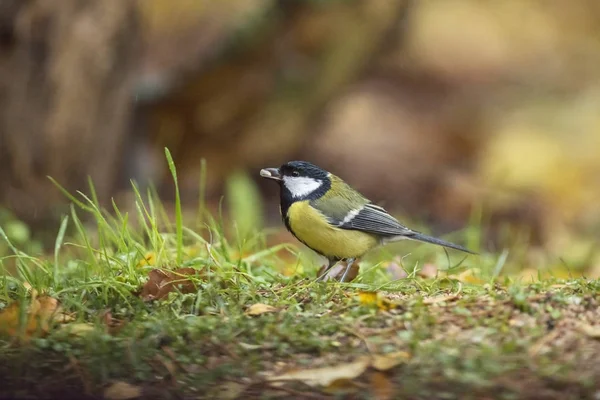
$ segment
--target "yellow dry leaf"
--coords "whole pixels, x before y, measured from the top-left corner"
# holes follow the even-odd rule
[[[361,304],[366,305],[373,305],[377,304],[378,298],[378,293],[376,292],[360,291],[358,294],[358,298]]]
[[[331,394],[338,395],[344,394],[347,395],[358,390],[360,388],[360,384],[350,379],[345,378],[341,378],[333,381],[332,383],[323,388],[323,392]]]
[[[16,336],[19,332],[23,332],[23,336],[26,340],[31,336],[38,333],[43,335],[49,331],[51,323],[59,311],[59,307],[58,300],[48,296],[43,296],[39,297],[33,296],[30,302],[25,318],[25,326],[21,327],[21,306],[19,302],[14,302],[11,304],[0,313],[0,335]]]
[[[462,282],[479,285],[486,283],[481,278],[476,275],[476,271],[472,270],[473,269],[468,269],[459,274],[459,275],[455,278]]]
[[[256,303],[248,307],[246,311],[245,312],[246,315],[251,316],[256,316],[267,313],[273,313],[278,311],[278,309],[272,306],[260,303]]]
[[[125,400],[137,398],[142,396],[142,388],[138,386],[132,385],[126,382],[119,381],[106,388],[104,392],[104,398],[110,400]]]
[[[361,291],[358,295],[359,302],[364,305],[371,306],[376,305],[378,309],[386,311],[397,308],[398,304],[395,303],[384,297],[381,293],[375,292]]]
[[[34,298],[39,295],[38,294],[37,290],[32,287],[28,282],[24,282],[23,285],[23,286],[31,296],[33,298]]]
[[[386,371],[391,369],[409,360],[410,358],[410,354],[406,352],[402,351],[395,352],[381,355],[374,355],[371,362],[371,366],[375,369],[379,371]]]
[[[156,264],[156,256],[155,252],[149,252],[144,255],[144,257],[137,263],[136,267],[141,268],[139,267],[148,266],[155,266]]]
[[[275,385],[282,384],[288,381],[298,381],[312,387],[323,387],[327,393],[335,393],[346,392],[359,386],[353,381],[370,368],[383,372],[391,369],[407,361],[411,357],[407,352],[400,351],[392,353],[380,355],[359,357],[355,361],[326,367],[311,369],[296,370],[267,378]]]
[[[59,309],[59,305],[58,300],[53,298],[49,296],[38,297],[39,309],[37,313],[41,324],[47,332],[48,329],[48,325],[53,317],[58,313]]]
[[[377,305],[378,309],[385,311],[386,311],[397,308],[398,306],[399,305],[382,296],[380,296],[378,300]]]
[[[71,313],[60,312],[54,317],[54,321],[61,324],[66,324],[75,321],[75,314]]]
[[[20,307],[18,302],[14,302],[0,312],[0,334],[13,336],[17,333],[19,325]]]
[[[371,361],[369,357],[361,357],[353,362],[340,364],[327,367],[292,371],[268,378],[269,381],[274,382],[299,381],[313,387],[324,387],[335,386],[337,381],[344,380],[351,380],[360,376],[369,366]]]

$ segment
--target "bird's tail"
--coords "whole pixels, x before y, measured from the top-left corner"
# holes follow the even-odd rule
[[[411,232],[404,235],[399,236],[391,238],[387,240],[388,242],[406,239],[414,240],[433,244],[461,251],[472,254],[477,255],[478,253],[472,251],[462,246],[446,241],[430,236],[422,234],[418,232],[411,231]]]

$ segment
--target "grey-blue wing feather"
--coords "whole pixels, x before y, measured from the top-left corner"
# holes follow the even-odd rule
[[[372,204],[367,204],[352,218],[347,221],[339,223],[338,227],[343,229],[358,230],[382,236],[395,236],[410,235],[414,232],[400,224],[395,218],[390,215],[382,208]]]
[[[349,214],[342,221],[336,220],[330,220],[331,223],[342,229],[358,230],[377,235],[385,241],[406,238],[451,248],[472,254],[476,253],[462,246],[420,233],[412,230],[402,225],[382,208],[369,203],[357,212]]]

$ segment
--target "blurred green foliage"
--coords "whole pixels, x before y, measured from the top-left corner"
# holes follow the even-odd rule
[[[238,170],[230,175],[226,183],[225,199],[227,204],[233,226],[242,241],[249,238],[252,235],[262,231],[264,226],[264,206],[261,195],[255,182],[246,171]]]
[[[28,225],[24,222],[16,218],[14,214],[8,210],[0,207],[0,225],[10,242],[17,247],[27,253],[32,254],[41,254],[43,247],[41,242],[32,237],[32,232]],[[0,240],[0,257],[5,256],[9,254],[9,246],[4,240]]]

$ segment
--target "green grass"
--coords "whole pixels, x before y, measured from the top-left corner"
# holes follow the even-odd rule
[[[10,337],[0,338],[0,397],[47,397],[78,396],[99,397],[113,382],[124,381],[142,388],[145,398],[233,398],[232,391],[240,398],[322,398],[346,394],[355,398],[383,398],[386,389],[390,398],[480,398],[487,393],[487,398],[581,398],[595,395],[594,382],[600,381],[600,342],[579,332],[578,323],[595,324],[598,319],[600,282],[581,278],[564,281],[553,278],[529,285],[503,273],[512,263],[508,251],[468,258],[430,246],[411,245],[412,253],[399,261],[409,277],[393,282],[383,266],[396,254],[402,254],[409,248],[406,244],[379,250],[361,262],[361,274],[351,283],[314,283],[318,266],[310,256],[287,244],[267,247],[267,231],[250,229],[251,223],[241,221],[241,228],[221,215],[213,216],[206,211],[202,182],[197,215],[185,216],[176,186],[175,223],[153,190],[141,194],[134,183],[135,206],[127,212],[113,203],[110,211],[100,208],[91,182],[88,194],[64,192],[74,204],[59,226],[52,254],[32,256],[24,251],[26,243],[13,239],[24,231],[1,229],[0,309],[15,301],[26,302],[30,295],[26,282],[41,295],[45,293],[59,300],[64,311],[73,314],[76,320],[22,344]],[[266,379],[296,367],[301,369],[343,365],[366,354],[386,354],[404,350],[410,358],[387,372],[368,371],[349,382],[328,387],[309,387],[303,381],[280,386]],[[138,295],[153,268],[171,269],[188,266],[204,273],[192,278],[198,290],[185,294],[174,291],[161,301],[143,302]],[[442,274],[425,280],[417,274],[425,261],[456,273],[476,267],[481,284],[470,284]],[[388,310],[359,302],[356,295],[362,291],[378,291],[397,306]],[[239,176],[229,187],[228,196],[257,198]],[[254,317],[245,314],[247,307],[258,302],[277,307],[278,311]],[[475,217],[465,234],[471,245],[479,247],[480,217]],[[236,222],[261,204],[250,205],[232,202]],[[107,311],[124,325],[117,331],[108,331],[102,317]],[[93,329],[76,335],[66,327],[91,322]],[[167,150],[166,155],[173,178],[177,183],[175,166]],[[150,253],[154,265],[138,265]],[[296,272],[289,277],[282,272],[291,266]]]

